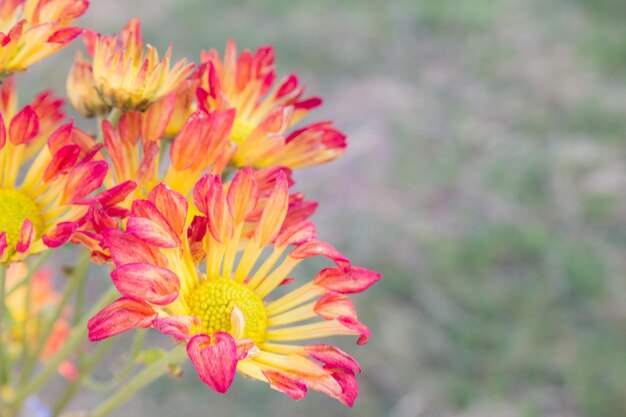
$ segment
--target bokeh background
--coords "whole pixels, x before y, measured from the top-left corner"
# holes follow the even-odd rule
[[[384,280],[356,300],[361,317],[373,330],[370,344],[357,349],[351,340],[340,344],[362,363],[361,396],[352,410],[315,392],[297,404],[261,384],[237,379],[229,395],[221,396],[202,385],[189,367],[183,380],[163,379],[117,412],[116,416],[215,416],[504,417],[623,417],[626,413],[626,4],[623,0],[295,0],[233,1],[95,0],[82,23],[102,32],[117,32],[130,17],[142,18],[145,38],[162,50],[172,41],[176,55],[197,58],[200,48],[222,48],[230,36],[247,49],[274,44],[280,74],[297,73],[313,94],[324,96],[325,105],[305,121],[331,119],[350,136],[347,156],[331,164],[296,173],[300,188],[322,204],[315,217],[320,234],[359,264],[383,272]],[[61,94],[76,45],[29,70],[24,88],[34,90],[52,83]],[[74,406],[87,406],[103,398],[103,393],[78,398]],[[303,277],[313,270],[299,269]]]

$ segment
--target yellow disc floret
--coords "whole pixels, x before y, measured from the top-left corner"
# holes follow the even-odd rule
[[[0,233],[5,230],[9,254],[14,253],[16,244],[18,242],[22,225],[25,219],[30,220],[34,227],[36,236],[43,230],[43,223],[40,211],[36,204],[32,199],[22,192],[14,189],[0,189]]]
[[[247,286],[229,279],[220,278],[216,279],[209,279],[200,285],[191,295],[189,301],[189,306],[192,315],[198,317],[202,323],[202,332],[209,334],[218,331],[231,332],[231,315],[234,307],[239,307],[245,318],[244,338],[250,338],[257,345],[265,341],[267,324],[267,312],[261,299],[251,290]]]

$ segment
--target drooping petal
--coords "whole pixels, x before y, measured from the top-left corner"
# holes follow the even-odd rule
[[[331,365],[327,365],[323,367],[331,372],[334,379],[338,382],[342,389],[342,393],[337,398],[344,404],[349,407],[352,407],[359,393],[358,386],[354,372],[351,370],[340,367],[335,367]]]
[[[75,222],[61,222],[56,225],[49,233],[42,236],[42,239],[45,245],[51,248],[55,248],[60,246],[64,244],[69,241],[72,236],[78,228],[78,224]]]
[[[285,393],[295,400],[300,400],[306,397],[307,393],[307,386],[304,384],[299,382],[294,379],[289,377],[282,373],[271,370],[264,370],[263,373],[270,384],[270,387],[278,391]]]
[[[196,316],[185,316],[177,315],[168,317],[155,319],[152,324],[156,329],[165,334],[171,336],[180,341],[185,340],[189,340],[201,327],[202,323]]]
[[[199,334],[193,337],[187,345],[187,352],[196,369],[201,380],[219,393],[225,393],[230,387],[234,378],[237,364],[237,351],[236,344],[232,336],[225,332],[216,332],[211,335]]]
[[[106,229],[102,231],[104,245],[110,252],[113,260],[116,266],[119,266],[130,263],[152,263],[156,265],[163,266],[167,266],[167,260],[160,252],[131,235],[120,231],[116,229]]]
[[[353,304],[347,296],[338,293],[328,292],[321,297],[316,303],[314,307],[314,312],[319,316],[325,319],[330,320],[337,318],[341,316],[357,319],[357,315],[356,310]]]
[[[142,301],[134,300],[126,298],[120,298],[107,306],[87,322],[89,341],[98,341],[124,332],[136,328],[147,328],[151,326],[152,320],[156,318],[157,314],[150,305]]]
[[[305,347],[306,352],[312,357],[331,367],[344,369],[359,373],[361,372],[360,367],[354,358],[338,348],[334,346],[326,344],[317,344],[313,345],[309,345]]]
[[[353,266],[346,271],[340,268],[327,268],[322,270],[314,279],[314,284],[342,294],[349,294],[362,292],[373,285],[381,279],[382,275],[373,271],[359,267]]]
[[[135,299],[140,299],[158,305],[166,305],[174,301],[178,296],[180,288],[180,282],[178,276],[173,272],[166,268],[146,263],[131,263],[120,266],[111,273],[111,279],[118,290],[127,297]]]

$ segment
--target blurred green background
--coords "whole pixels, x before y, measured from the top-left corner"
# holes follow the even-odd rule
[[[119,416],[220,416],[499,417],[622,417],[626,415],[626,5],[623,0],[308,0],[227,1],[95,0],[82,23],[104,32],[116,32],[134,15],[143,20],[145,38],[162,50],[172,41],[176,55],[197,58],[200,48],[222,48],[230,36],[242,47],[275,46],[279,74],[297,73],[312,93],[324,96],[325,105],[305,120],[333,119],[350,138],[348,155],[334,163],[296,173],[300,188],[322,204],[315,217],[321,238],[331,241],[356,263],[384,273],[384,280],[356,300],[361,318],[372,327],[373,336],[368,346],[356,348],[351,340],[340,343],[362,363],[361,396],[352,410],[313,392],[300,403],[239,377],[228,395],[220,396],[201,384],[189,368],[183,381],[162,380],[114,415]],[[30,70],[30,86],[39,88],[53,82],[60,94],[76,45]],[[79,398],[75,405],[91,404],[100,396]]]

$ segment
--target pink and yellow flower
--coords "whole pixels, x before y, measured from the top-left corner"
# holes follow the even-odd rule
[[[199,180],[193,190],[195,210],[189,206],[185,197],[161,184],[152,190],[147,199],[134,201],[125,230],[109,229],[103,232],[105,245],[109,248],[116,268],[110,276],[122,297],[106,307],[88,322],[90,340],[96,341],[136,328],[154,328],[186,345],[188,355],[195,367],[201,380],[220,393],[228,391],[236,372],[264,382],[295,399],[302,399],[309,389],[323,392],[351,406],[358,394],[355,373],[361,372],[358,363],[346,353],[329,344],[298,344],[303,341],[337,335],[355,335],[360,345],[367,342],[370,332],[358,319],[355,309],[347,294],[363,292],[380,278],[379,274],[353,265],[333,247],[316,239],[314,226],[307,220],[286,224],[289,199],[287,178],[282,172],[277,179],[241,256],[237,256],[248,217],[257,209],[261,191],[249,167],[238,172],[226,191],[218,175],[206,175]],[[335,266],[321,270],[311,282],[303,283],[287,293],[277,288],[296,281],[288,276],[301,261],[314,256],[323,256],[333,261]],[[193,211],[201,213],[190,222],[188,218]]]
[[[100,148],[92,138],[69,123],[57,128],[47,137],[47,131],[57,124],[58,106],[51,104],[48,96],[39,96],[32,105],[28,105],[13,115],[13,91],[6,91],[13,88],[11,83],[4,83],[0,95],[0,172],[0,263],[12,262],[23,259],[30,254],[38,253],[49,247],[57,247],[69,240],[84,220],[89,202],[96,201],[107,207],[118,197],[115,189],[94,196],[90,195],[102,185],[108,170],[107,162],[93,160]]]
[[[236,113],[230,139],[238,146],[231,162],[236,166],[252,166],[257,167],[284,166],[295,169],[319,164],[333,160],[342,155],[346,147],[346,136],[334,127],[331,122],[318,122],[290,132],[291,128],[313,109],[323,103],[319,97],[303,98],[304,89],[293,73],[275,85],[274,50],[268,46],[260,48],[253,54],[247,49],[238,56],[235,43],[231,40],[227,44],[223,62],[215,49],[201,53],[200,75],[202,83],[197,95],[199,108],[207,112],[218,110],[235,109]]]
[[[0,5],[0,66],[0,80],[14,72],[26,70],[31,65],[64,47],[83,31],[79,28],[68,26],[85,12],[89,4],[87,0],[1,0]]]
[[[120,36],[110,35],[95,35],[93,42],[93,74],[95,86],[104,101],[111,106],[127,110],[135,110],[144,111],[154,102],[176,89],[191,73],[193,69],[193,64],[188,64],[186,58],[177,62],[170,68],[172,49],[168,48],[162,60],[153,46],[147,45],[144,51],[144,43],[141,35],[140,22],[136,19],[132,19],[122,31]]]

